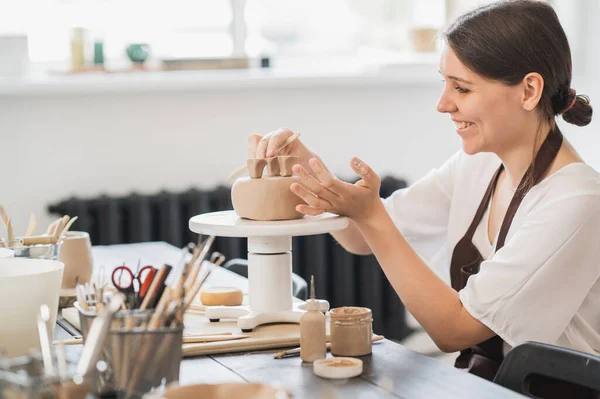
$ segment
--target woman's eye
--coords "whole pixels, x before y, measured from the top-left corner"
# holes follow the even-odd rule
[[[469,90],[461,87],[459,86],[455,86],[455,90],[459,92],[460,93],[464,94],[469,92]]]

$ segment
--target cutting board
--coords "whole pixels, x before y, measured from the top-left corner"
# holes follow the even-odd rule
[[[252,331],[249,338],[237,340],[191,344],[183,344],[183,353],[185,357],[259,350],[300,346],[300,330],[298,324],[282,323],[280,324],[272,324],[259,326]],[[229,332],[236,334],[242,333],[235,320],[211,323],[203,313],[194,311],[187,311],[184,320],[185,326],[184,333],[191,334],[211,334]],[[76,308],[67,308],[62,311],[63,317],[79,330],[79,316]],[[327,338],[329,342],[329,317],[326,319]]]

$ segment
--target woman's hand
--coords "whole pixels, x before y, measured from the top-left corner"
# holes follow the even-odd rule
[[[338,179],[329,172],[320,160],[313,158],[308,163],[314,173],[313,177],[302,165],[296,165],[292,168],[295,175],[301,178],[301,184],[295,183],[291,185],[291,190],[305,201],[307,205],[297,205],[296,211],[309,215],[318,215],[324,212],[329,212],[349,217],[358,223],[368,220],[382,205],[379,195],[381,181],[378,175],[367,165],[357,158],[351,159],[351,167],[362,179],[354,184],[347,183]]]

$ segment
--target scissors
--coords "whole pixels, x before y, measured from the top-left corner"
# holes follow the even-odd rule
[[[117,288],[118,291],[124,294],[127,299],[127,302],[130,308],[134,308],[138,299],[136,293],[141,291],[144,286],[147,289],[148,284],[144,284],[147,282],[150,283],[156,272],[156,269],[152,266],[144,266],[143,268],[139,269],[134,273],[129,267],[122,265],[114,269],[111,276],[113,285]],[[137,279],[137,291],[134,283]]]

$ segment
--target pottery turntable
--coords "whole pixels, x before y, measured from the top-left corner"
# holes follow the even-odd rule
[[[189,220],[190,231],[205,235],[248,238],[248,269],[249,305],[233,306],[210,306],[206,308],[205,315],[211,322],[216,322],[223,318],[230,319],[237,319],[237,326],[244,332],[249,332],[259,325],[271,323],[299,323],[304,311],[304,302],[293,299],[292,288],[292,237],[325,233],[345,229],[349,224],[348,218],[330,214],[323,214],[315,217],[305,216],[296,210],[296,206],[304,202],[290,190],[291,183],[299,182],[299,177],[293,175],[292,167],[299,162],[299,156],[287,155],[268,158],[251,158],[233,173],[229,178],[238,177],[232,187],[231,197],[234,210],[217,212],[198,215]],[[280,150],[291,144],[299,137],[299,133],[295,133],[284,142]],[[329,310],[329,302],[318,299],[320,308],[324,312]],[[239,177],[246,171],[250,177]],[[266,168],[267,175],[263,176]]]
[[[303,308],[304,302],[292,300],[292,237],[318,234],[345,229],[349,223],[348,218],[330,214],[324,214],[314,217],[306,216],[300,219],[271,221],[259,221],[240,218],[235,211],[223,211],[198,215],[190,219],[189,226],[192,231],[200,234],[229,237],[248,237],[248,263],[249,305],[207,307],[205,314],[213,323],[223,319],[237,319],[237,325],[244,332],[249,332],[259,325],[270,323],[299,323],[301,317],[304,312]],[[327,311],[330,307],[328,301],[320,300],[321,311]]]

